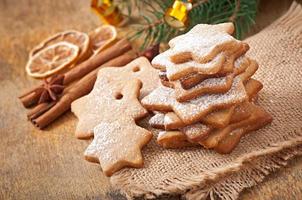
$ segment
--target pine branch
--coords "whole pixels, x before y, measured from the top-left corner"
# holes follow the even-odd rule
[[[255,22],[254,20],[256,16],[257,7],[258,1],[256,0],[197,0],[193,2],[192,9],[189,13],[188,17],[189,23],[186,29],[182,31],[168,25],[164,19],[164,16],[167,9],[172,6],[174,0],[156,0],[152,1],[144,0],[127,0],[133,2],[138,6],[140,11],[143,10],[141,14],[143,22],[142,24],[131,25],[136,29],[134,33],[130,35],[130,39],[144,38],[144,41],[141,47],[143,49],[149,46],[162,42],[166,43],[172,38],[180,34],[189,30],[194,26],[201,23],[214,24],[230,21],[234,23],[236,31],[235,36],[240,39],[249,29]]]
[[[157,4],[155,6],[148,1],[146,0],[140,0],[143,2],[148,2],[143,5],[145,6],[144,11],[139,15],[142,16],[143,23],[142,24],[132,25],[132,26],[135,30],[135,32],[129,36],[130,41],[131,40],[140,38],[144,38],[144,40],[141,46],[141,49],[145,49],[146,47],[154,45],[163,42],[168,42],[171,37],[175,36],[178,31],[172,27],[167,24],[164,19],[165,11],[164,7],[168,7],[167,1],[156,0]],[[146,15],[146,11],[148,14],[150,15]]]
[[[189,14],[190,24],[190,28],[200,23],[217,24],[217,23],[228,22],[230,21],[234,23],[236,30],[235,36],[240,39],[249,29],[255,22],[254,21],[256,14],[258,1],[256,0],[210,0],[198,4],[193,8]]]

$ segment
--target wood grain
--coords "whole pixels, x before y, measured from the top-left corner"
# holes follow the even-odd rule
[[[76,119],[71,113],[67,113],[44,131],[36,130],[26,119],[26,114],[17,97],[23,90],[33,85],[37,82],[26,75],[24,68],[28,55],[29,50],[40,41],[46,37],[58,31],[69,29],[74,29],[87,32],[100,25],[100,21],[89,10],[89,0],[82,1],[64,0],[46,0],[42,1],[34,0],[0,0],[0,92],[0,132],[2,137],[0,141],[0,199],[107,199],[125,199],[110,187],[107,178],[103,176],[98,165],[86,162],[83,158],[83,152],[89,141],[78,140],[73,136]],[[296,199],[302,196],[302,159],[298,158],[290,162],[289,166],[272,175],[263,183],[246,191],[241,195],[241,199],[259,199],[263,200],[272,199]],[[261,2],[259,15],[257,19],[257,24],[252,30],[251,34],[258,32],[287,10],[291,1],[279,1],[275,3],[271,0]]]

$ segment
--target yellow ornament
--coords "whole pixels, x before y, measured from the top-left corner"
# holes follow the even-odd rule
[[[91,9],[100,17],[101,21],[105,24],[118,25],[123,21],[123,17],[120,12],[120,11],[116,5],[111,1],[113,0],[91,0]]]
[[[187,3],[180,0],[175,0],[172,6],[173,7],[168,8],[165,14],[165,21],[171,26],[179,29],[183,29],[186,27],[188,20],[188,12],[192,9],[192,5],[191,1],[188,1]]]

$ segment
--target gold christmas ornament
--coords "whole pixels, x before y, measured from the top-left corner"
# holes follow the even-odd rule
[[[184,2],[180,0],[175,0],[172,6],[173,7],[168,8],[165,14],[165,21],[171,26],[175,28],[182,29],[183,29],[186,27],[188,20],[188,12],[192,9],[192,5],[191,1]]]
[[[91,8],[99,17],[104,24],[109,24],[117,26],[118,25],[123,21],[123,16],[122,16],[120,11],[116,5],[115,6],[112,0],[91,0]]]

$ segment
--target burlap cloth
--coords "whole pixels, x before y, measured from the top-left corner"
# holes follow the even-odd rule
[[[236,199],[241,191],[246,187],[250,187],[260,182],[265,176],[279,167],[286,164],[288,159],[302,153],[302,31],[302,6],[294,2],[289,11],[274,23],[256,35],[246,40],[251,48],[248,55],[258,61],[260,66],[255,78],[263,82],[264,88],[260,93],[258,101],[274,118],[272,124],[262,129],[244,137],[236,149],[230,155],[220,155],[211,150],[207,150],[200,148],[189,148],[174,150],[161,149],[155,142],[156,134],[151,143],[144,148],[143,153],[145,161],[144,168],[138,169],[126,168],[115,174],[110,180],[113,186],[118,188],[129,198],[137,197],[152,198],[166,194],[179,194],[188,199],[203,199],[209,197],[213,199],[219,198],[224,199]]]

